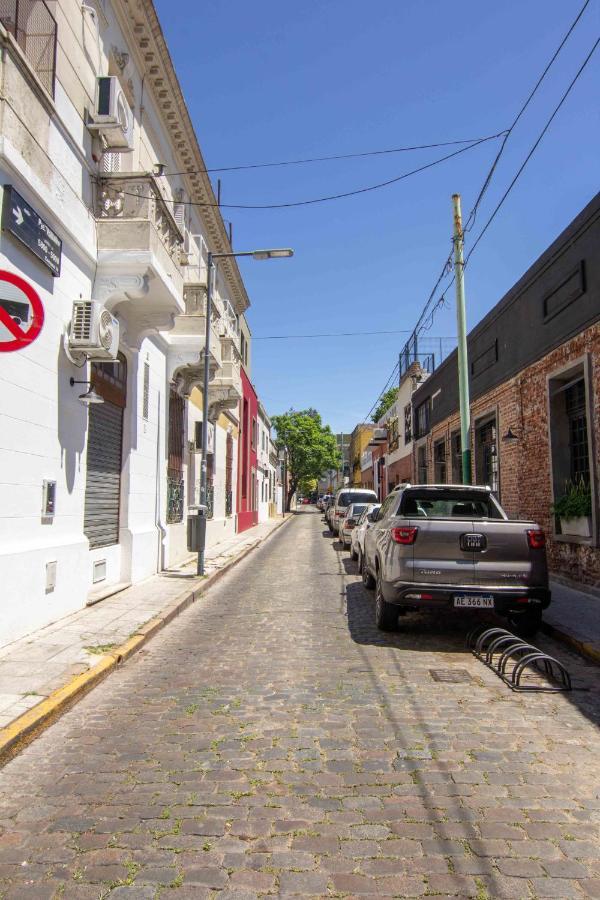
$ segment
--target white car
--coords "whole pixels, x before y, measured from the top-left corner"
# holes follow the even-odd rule
[[[381,504],[369,504],[364,509],[360,516],[356,526],[352,531],[351,537],[350,556],[354,560],[364,557],[364,536],[371,523],[368,518],[369,513],[380,509]]]
[[[368,504],[364,503],[352,503],[347,508],[345,516],[340,520],[338,529],[339,539],[342,544],[343,548],[350,547],[353,532],[363,511],[367,508]]]
[[[378,499],[377,495],[373,490],[358,488],[351,488],[345,487],[338,490],[335,496],[335,499],[329,511],[328,520],[331,533],[335,535],[338,531],[339,522],[344,518],[348,507],[353,503],[377,503]]]

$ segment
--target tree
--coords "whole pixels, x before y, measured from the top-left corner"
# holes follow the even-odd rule
[[[287,451],[287,462],[290,481],[286,501],[286,509],[289,510],[291,499],[298,488],[301,480],[318,479],[327,470],[340,468],[341,455],[337,447],[336,439],[328,426],[323,426],[320,414],[313,409],[299,411],[290,410],[286,413],[272,417],[271,421],[277,433],[276,444],[279,449],[285,447]]]
[[[372,417],[372,422],[377,423],[382,416],[387,412],[396,400],[398,392],[398,387],[392,387],[385,392],[380,398],[379,403]]]

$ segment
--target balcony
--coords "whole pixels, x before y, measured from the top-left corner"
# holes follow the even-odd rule
[[[168,379],[176,384],[181,396],[188,397],[195,386],[202,389],[204,382],[204,351],[206,335],[206,287],[196,282],[184,286],[185,312],[176,317],[172,329],[160,334],[169,346],[168,355]],[[209,347],[209,380],[213,379],[222,367],[222,343],[219,331],[221,317],[218,307],[213,305],[211,311],[211,323]]]
[[[0,0],[0,22],[13,37],[20,48],[38,79],[50,96],[54,97],[57,36],[57,23],[44,0]]]
[[[223,411],[233,412],[237,410],[242,396],[241,363],[241,357],[235,341],[231,338],[221,338],[222,360],[221,368],[209,385],[209,420],[215,422]]]
[[[183,236],[159,188],[157,180],[150,174],[112,173],[99,181],[96,208],[98,243],[98,270],[95,289],[96,298],[102,300],[109,309],[116,310],[127,319],[134,318],[138,328],[171,330],[174,315],[184,312],[183,295],[184,280],[180,263]]]

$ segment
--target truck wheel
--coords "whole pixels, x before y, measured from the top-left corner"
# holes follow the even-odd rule
[[[352,560],[357,560],[358,556],[351,543],[350,550],[350,556]]]
[[[366,561],[361,554],[362,570],[361,568],[363,586],[368,589],[372,589],[375,585],[375,581],[368,569]]]
[[[380,568],[377,572],[375,606],[375,622],[378,629],[384,631],[393,631],[397,629],[398,621],[398,610],[394,605],[385,601],[382,592],[382,581]]]
[[[510,613],[508,617],[508,622],[511,627],[519,637],[528,638],[533,638],[541,626],[542,620],[542,610],[538,607],[533,607],[521,613]]]

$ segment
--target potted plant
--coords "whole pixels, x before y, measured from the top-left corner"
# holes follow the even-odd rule
[[[570,481],[565,484],[565,493],[554,502],[552,509],[553,514],[559,518],[561,533],[565,535],[572,535],[585,538],[590,538],[592,530],[592,523],[591,519],[592,509],[591,487],[581,479],[575,483]]]

